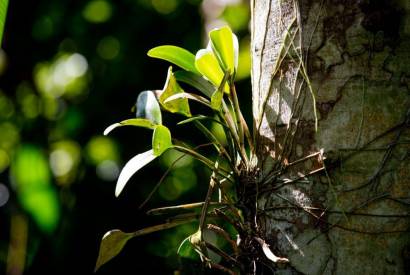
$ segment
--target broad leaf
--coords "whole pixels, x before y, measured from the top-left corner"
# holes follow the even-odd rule
[[[135,236],[133,233],[125,233],[120,230],[111,230],[104,235],[100,244],[99,254],[97,260],[95,268],[95,272],[104,264],[119,254],[129,239]]]
[[[133,119],[129,119],[122,121],[118,123],[115,123],[111,125],[104,130],[104,135],[108,135],[111,131],[118,127],[127,126],[134,126],[146,128],[150,129],[154,129],[156,125],[151,121],[147,119],[139,118],[135,118]]]
[[[156,156],[160,156],[161,154],[172,146],[171,134],[168,128],[162,125],[157,125],[154,130],[152,141],[153,154]]]
[[[158,102],[153,91],[144,91],[139,94],[139,95],[137,99],[136,108],[136,117],[139,118],[147,119],[153,123],[156,124],[162,124],[162,117],[160,107]]]
[[[136,172],[149,163],[154,160],[157,156],[155,155],[153,150],[149,150],[149,151],[139,154],[135,156],[129,161],[126,164],[122,170],[119,176],[116,187],[115,192],[115,196],[118,197],[122,191],[128,181]]]
[[[211,49],[202,49],[197,52],[195,60],[195,65],[198,71],[212,83],[215,87],[219,86],[224,76],[224,74],[219,64],[217,59],[213,53]],[[229,93],[229,86],[225,84],[225,92]]]
[[[224,91],[223,93],[223,88],[226,82],[227,82],[227,79],[229,76],[228,70],[225,74],[223,79],[220,85],[216,91],[212,94],[211,99],[211,107],[215,110],[217,111],[220,110],[222,102]]]
[[[156,58],[162,59],[170,62],[186,70],[194,73],[199,74],[195,66],[195,56],[188,51],[180,47],[169,45],[165,45],[163,46],[159,46],[152,49],[148,51],[147,55],[151,57]]]
[[[189,223],[196,219],[191,218],[187,218],[183,220],[172,220],[166,223],[152,226],[144,228],[134,232],[128,233],[123,232],[120,230],[112,230],[106,233],[103,237],[100,245],[100,249],[98,258],[96,263],[95,272],[104,264],[119,254],[127,242],[129,240],[134,237],[138,237],[155,232],[168,229],[184,224]]]
[[[159,95],[159,100],[163,107],[168,111],[172,113],[179,113],[188,117],[192,116],[191,115],[189,106],[187,98],[180,98],[171,102],[163,102],[169,97],[176,94],[184,93],[184,91],[179,85],[176,80],[172,71],[172,67],[169,67],[166,82],[162,92],[160,96]]]
[[[210,98],[214,90],[214,88],[212,84],[201,76],[198,75],[191,72],[185,71],[180,70],[173,73],[177,81],[185,83],[195,88],[201,92],[205,95]]]
[[[0,47],[1,45],[3,35],[6,18],[7,13],[8,1],[9,0],[0,0]]]
[[[228,26],[223,27],[212,30],[209,34],[211,47],[214,52],[220,63],[222,68],[232,74],[236,71],[238,59],[238,41],[236,37]]]

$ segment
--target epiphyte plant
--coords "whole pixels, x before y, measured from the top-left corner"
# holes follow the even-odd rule
[[[178,252],[191,248],[199,254],[201,260],[207,267],[219,269],[231,274],[243,268],[239,260],[241,247],[240,240],[246,240],[251,230],[244,220],[238,198],[242,196],[243,182],[251,173],[254,156],[254,142],[240,108],[234,82],[238,63],[238,39],[227,25],[210,31],[208,47],[200,50],[195,55],[180,47],[167,45],[155,47],[148,52],[148,56],[165,60],[183,69],[174,72],[170,66],[163,90],[144,91],[139,94],[136,105],[136,118],[128,119],[111,125],[104,132],[105,136],[115,128],[125,126],[134,126],[147,128],[153,130],[152,141],[152,149],[133,157],[124,167],[119,176],[114,195],[119,196],[128,181],[136,172],[171,148],[199,160],[212,171],[206,196],[203,202],[153,209],[146,213],[153,215],[166,213],[177,208],[188,210],[200,208],[199,214],[193,211],[167,219],[166,223],[150,227],[131,233],[125,233],[119,230],[113,230],[106,233],[102,239],[96,269],[117,255],[130,238],[196,221],[199,223],[198,230],[184,240],[179,247]],[[197,149],[203,145],[193,148],[180,141],[172,138],[170,130],[163,124],[161,110],[180,114],[186,118],[177,124],[193,123],[205,136],[216,151],[216,159],[202,155]],[[232,247],[230,255],[206,240],[204,233],[208,229],[225,240]],[[222,142],[203,122],[207,120],[220,124],[224,132],[226,142]],[[254,238],[259,242],[266,257],[275,262],[286,262],[288,259],[276,257],[261,238]],[[210,111],[207,115],[191,113],[189,100],[193,100],[208,107]],[[233,238],[217,221],[228,223],[234,227],[238,235]],[[210,251],[218,254],[229,267],[213,261],[209,255]],[[186,92],[178,83],[187,84],[200,93]],[[214,192],[218,191],[218,198],[213,202]],[[159,183],[147,198],[146,202],[157,188]]]

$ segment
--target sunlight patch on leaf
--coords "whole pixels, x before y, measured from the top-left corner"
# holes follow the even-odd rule
[[[195,61],[195,65],[199,72],[211,82],[214,86],[218,87],[220,84],[224,76],[224,74],[221,68],[217,59],[213,53],[211,49],[202,49],[197,52]],[[229,86],[225,84],[225,92],[229,93]]]
[[[236,37],[228,26],[223,27],[212,30],[209,34],[211,47],[221,66],[224,70],[229,71],[230,74],[233,74],[236,69],[237,65],[238,51],[238,42]]]

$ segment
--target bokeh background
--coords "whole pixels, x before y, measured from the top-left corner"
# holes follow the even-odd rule
[[[237,88],[245,112],[249,118],[251,101],[249,75],[250,68],[248,24],[249,20],[248,0],[132,0],[34,1],[10,0],[3,43],[0,52],[0,274],[92,274],[101,238],[107,230],[117,228],[127,231],[134,231],[150,225],[161,223],[161,219],[145,216],[147,208],[199,201],[205,196],[209,171],[188,157],[181,161],[163,183],[145,209],[138,210],[139,205],[178,155],[172,150],[133,177],[119,198],[114,197],[115,182],[121,167],[133,156],[150,148],[151,133],[144,129],[125,127],[115,131],[107,137],[101,134],[109,124],[135,116],[131,110],[140,91],[163,88],[169,63],[146,57],[146,52],[152,47],[165,44],[179,45],[194,53],[207,43],[206,33],[214,27],[229,24],[240,39],[240,55]],[[193,257],[179,258],[176,253],[179,243],[196,229],[195,223],[131,240],[119,256],[101,268],[97,274],[204,274],[205,272]],[[175,136],[193,145],[205,142],[202,136],[196,136],[190,126],[175,126],[176,118],[165,116]]]

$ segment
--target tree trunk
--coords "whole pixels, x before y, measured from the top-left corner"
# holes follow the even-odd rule
[[[256,197],[251,226],[259,237],[268,243],[275,255],[289,258],[289,263],[284,265],[269,264],[264,257],[249,263],[248,272],[259,274],[264,270],[273,270],[279,274],[410,274],[410,268],[410,102],[410,1],[368,0],[316,0],[252,0],[252,72],[254,135],[257,147],[255,166],[256,176]]]

